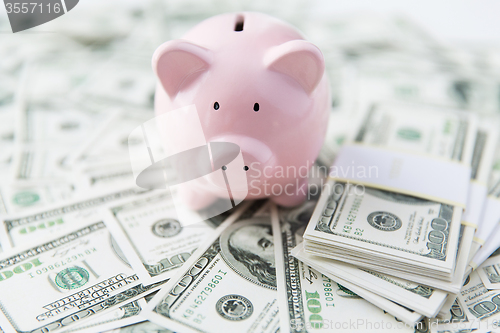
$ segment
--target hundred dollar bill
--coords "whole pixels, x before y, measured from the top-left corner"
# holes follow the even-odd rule
[[[7,101],[0,97],[0,144],[2,148],[0,151],[0,181],[4,182],[10,180],[12,170],[12,160],[15,153],[15,130],[12,125],[15,123],[15,109],[13,103]],[[11,93],[11,97],[7,99],[12,99],[13,93]],[[3,90],[4,94],[7,91]],[[14,82],[8,82],[12,84]]]
[[[67,155],[71,148],[60,144],[45,145],[40,145],[36,146],[32,145],[28,146],[20,146],[15,152],[12,164],[14,180],[19,181],[34,181],[50,179],[61,182],[71,178],[71,171],[65,169],[61,166],[61,162]]]
[[[63,332],[87,333],[120,331],[121,328],[124,332],[158,332],[154,328],[160,328],[160,332],[165,329],[147,321],[145,321],[141,314],[147,303],[153,298],[157,291],[156,291],[142,298],[123,305],[113,310],[111,310],[91,320],[87,321],[82,324],[73,327]],[[167,333],[172,331],[166,330]]]
[[[434,274],[442,279],[450,279],[454,271],[462,209],[449,205],[385,191],[368,188],[360,192],[355,185],[328,181],[305,233],[305,249],[310,252],[322,256],[347,262],[346,258],[350,258],[353,264],[359,263],[370,269],[396,276],[403,270],[424,276]]]
[[[78,165],[74,167],[75,173],[79,176],[80,180],[78,183],[78,193],[88,191],[96,193],[109,191],[109,188],[113,188],[129,184],[129,187],[137,186],[136,185],[130,163],[119,163],[117,164],[112,164],[93,166]]]
[[[334,281],[347,288],[367,301],[389,313],[395,317],[413,327],[423,319],[423,315],[416,312],[391,301],[357,285],[353,284],[349,281],[340,278],[331,274],[326,270],[320,264],[324,263],[327,259],[322,258],[308,254],[304,251],[303,242],[294,248],[291,253],[294,257],[298,259],[315,270],[327,276]]]
[[[99,123],[103,122],[107,117],[107,113],[103,107],[99,111],[84,104],[73,105],[64,100],[52,99],[50,102],[46,101],[42,103],[36,103],[29,100],[25,108],[18,108],[18,119],[17,138],[25,145],[34,145],[35,147],[47,144],[62,144],[69,151],[71,147],[84,141],[94,130]]]
[[[443,291],[417,283],[392,276],[360,268],[333,260],[323,262],[321,266],[324,270],[332,275],[351,282],[365,289],[370,290],[376,294],[424,315],[431,318],[437,314],[445,301],[447,293]]]
[[[338,152],[343,144],[351,140],[356,128],[356,123],[351,114],[344,112],[337,111],[335,112],[331,112],[328,123],[327,132],[324,143],[317,158],[317,162],[321,164],[322,166],[327,167],[331,166]]]
[[[107,63],[103,66],[94,71],[87,81],[80,87],[78,93],[82,95],[85,99],[90,98],[105,102],[112,102],[117,105],[124,105],[128,107],[132,105],[151,107],[155,89],[155,79],[149,72],[150,55],[144,54],[131,56],[126,53],[114,53]]]
[[[454,279],[454,284],[457,289],[462,287],[464,278],[470,273],[467,270],[467,265],[482,244],[481,237],[481,231],[485,232],[487,230],[481,230],[481,218],[486,197],[487,191],[487,182],[491,167],[495,151],[496,144],[498,141],[498,135],[496,129],[499,125],[495,118],[481,118],[479,123],[475,141],[471,166],[471,181],[469,189],[467,204],[467,210],[463,213],[460,238],[459,253],[457,257],[457,262]],[[440,310],[438,316],[446,316],[454,305],[454,301],[457,293],[448,289],[451,293],[447,296],[447,300]]]
[[[434,318],[430,319],[429,327],[431,328],[431,332],[458,332],[468,332],[476,330],[478,327],[478,322],[473,320],[471,322],[458,300],[458,298],[454,298],[452,305],[448,310],[447,313],[440,318]]]
[[[140,311],[133,316],[137,318],[138,322],[133,324],[124,324],[119,327],[117,325],[115,329],[108,329],[109,326],[106,324],[99,326],[99,331],[104,331],[108,333],[148,333],[152,332],[159,333],[173,333],[172,331],[166,328],[144,319],[140,316],[141,312],[144,307],[145,303],[149,302],[156,294],[156,292],[151,294],[138,301],[141,307],[141,311]],[[90,333],[92,333],[92,330],[86,330]],[[87,333],[86,331],[81,331],[80,333]]]
[[[39,104],[45,106],[49,103],[62,100],[67,104],[71,103],[68,95],[83,82],[84,82],[92,71],[99,67],[99,63],[102,59],[103,54],[99,55],[84,49],[69,49],[59,53],[56,59],[50,54],[44,52],[38,57],[28,62],[28,80],[23,84],[26,91],[26,98],[30,103]],[[76,112],[72,110],[57,109],[53,110],[46,106],[46,110],[27,110],[24,112],[28,117],[41,122],[40,127],[45,132],[50,133],[40,133],[47,135],[55,135],[46,130],[48,124],[55,123],[55,120],[62,118],[78,120],[72,131],[81,132],[84,138],[87,129],[92,129],[93,123],[89,123],[93,116],[102,114],[103,113],[97,112],[95,108],[89,109],[76,108]],[[36,128],[37,124],[28,123],[32,129]],[[78,117],[73,116],[78,112]],[[58,130],[56,126],[55,133]]]
[[[485,287],[476,271],[473,271],[465,281],[463,289],[458,296],[458,300],[465,313],[469,319],[469,322],[472,322],[471,327],[475,328],[480,332],[497,332],[499,328],[500,318],[500,307],[498,306],[500,294],[497,290],[489,290]]]
[[[247,210],[236,223],[231,224],[238,215],[233,215],[217,229],[209,239],[186,262],[175,278],[173,276],[150,302],[144,313],[144,317],[158,324],[175,331],[190,332],[202,331],[207,332],[233,331],[238,332],[276,332],[279,328],[279,323],[276,287],[276,272],[274,248],[270,216],[250,216]]]
[[[106,313],[99,315],[92,319],[69,328],[63,332],[74,332],[83,333],[100,332],[110,330],[121,327],[135,324],[143,321],[143,318],[139,316],[146,303],[143,299],[138,299],[108,311]]]
[[[492,290],[500,290],[500,249],[497,249],[476,271],[484,285],[487,289]]]
[[[446,298],[445,302],[439,312],[436,316],[436,318],[441,319],[446,318],[449,314],[452,308],[457,301],[457,294],[459,293],[449,293]]]
[[[415,104],[397,103],[384,103],[372,105],[364,116],[354,138],[355,143],[382,146],[391,149],[398,149],[417,154],[422,153],[430,156],[439,157],[469,165],[471,160],[476,132],[477,122],[475,115],[459,110]]]
[[[112,205],[108,208],[115,218],[108,225],[113,235],[143,283],[155,283],[169,278],[181,267],[191,254],[221,222],[225,218],[231,215],[232,210],[202,221],[203,212],[190,211],[185,214],[183,220],[179,219],[173,199],[170,191],[157,191],[152,194],[138,198],[133,198],[118,205]],[[201,221],[193,224],[191,221]]]
[[[480,120],[478,128],[472,161],[471,184],[469,191],[467,209],[463,217],[464,221],[477,226],[476,233],[474,237],[467,263],[471,261],[480,248],[491,233],[494,223],[490,223],[483,218],[484,212],[491,203],[487,203],[487,196],[489,189],[494,188],[496,181],[495,177],[497,173],[495,166],[500,159],[500,155],[496,150],[500,137],[498,131],[500,123],[496,118],[484,118]],[[493,199],[490,193],[489,202]],[[497,153],[498,157],[494,158]]]
[[[500,240],[499,242],[500,234],[500,224],[494,228],[485,244],[481,247],[474,257],[472,261],[470,262],[466,272],[468,275],[473,270],[478,269],[477,266],[481,267],[488,258],[494,257],[498,256],[500,247]],[[493,263],[498,261],[492,259]]]
[[[154,291],[160,284],[144,287],[135,273],[124,258],[120,249],[113,240],[105,224],[106,220],[112,218],[103,211],[102,215],[94,216],[84,221],[79,225],[39,245],[27,247],[22,250],[18,248],[3,254],[0,260],[0,292],[2,296],[0,302],[1,309],[0,324],[6,332],[51,332],[62,331],[111,309],[130,302]]]
[[[89,135],[108,117],[107,109],[88,106],[84,103],[76,103],[63,99],[54,98],[40,102],[33,101],[24,93],[17,97],[22,100],[16,108],[16,132],[17,148],[13,156],[13,175],[16,180],[31,180],[47,178],[60,179],[71,179],[71,171],[63,168],[64,159],[74,150],[77,145],[86,140]],[[34,66],[28,66],[27,72],[33,71]]]
[[[476,271],[474,270],[466,280],[463,288],[458,296],[458,300],[470,321],[474,321],[475,327],[482,330],[498,330],[500,315],[500,300],[500,292],[497,290],[489,290],[485,287]]]
[[[77,224],[81,218],[94,213],[101,207],[122,199],[139,195],[149,191],[136,188],[119,188],[105,193],[58,204],[15,216],[2,217],[2,232],[0,232],[0,241],[3,247],[7,249],[14,247],[39,243],[45,239],[65,228],[76,223]]]
[[[101,126],[97,129],[95,134],[91,136],[80,145],[68,158],[67,164],[71,166],[78,165],[82,165],[86,167],[93,166],[105,166],[111,164],[130,164],[129,145],[141,144],[143,138],[139,136],[130,136],[135,128],[154,116],[154,115],[142,109],[138,110],[128,107],[126,111],[120,111],[116,112]]]
[[[477,268],[479,266],[495,251],[500,247],[500,227],[499,223],[500,219],[500,141],[495,152],[495,156],[488,183],[488,193],[482,214],[482,220],[476,236],[477,240],[483,244],[477,251],[471,261],[470,259],[468,270],[470,271]]]
[[[456,294],[460,291],[463,281],[463,276],[458,268],[458,264],[450,282],[440,278],[436,278],[431,275],[427,276],[419,275],[406,271],[395,271],[391,274],[388,268],[382,269],[371,261],[366,259],[367,255],[364,257],[357,258],[357,261],[348,259],[343,260],[346,264],[350,264],[356,266],[362,266],[365,271],[373,274],[377,274],[380,276],[387,276],[389,280],[396,279],[394,282],[400,279],[399,283],[404,283],[404,281],[411,282],[417,285],[425,286],[434,290],[438,290],[445,291],[451,294]],[[332,269],[331,263],[337,264],[338,261],[320,257],[321,256],[311,256],[315,260],[321,260],[325,270]],[[470,244],[472,237],[472,233],[463,234],[463,225],[461,228],[460,245],[462,240],[466,240],[466,243]],[[469,247],[459,247],[457,257],[463,258],[467,256],[467,252],[469,251]],[[415,302],[411,304],[410,308],[418,306]],[[448,303],[445,299],[445,304],[449,304]],[[397,295],[396,297],[401,297],[401,295]],[[430,309],[425,310],[430,312]]]
[[[353,292],[295,258],[291,254],[292,249],[303,240],[301,236],[314,207],[315,202],[308,202],[295,209],[280,209],[279,216],[276,210],[273,215],[273,230],[276,258],[276,268],[281,327],[281,331],[300,332],[357,332],[361,331],[378,332],[385,332],[392,329],[398,329],[398,332],[414,332],[413,325],[409,325],[396,319],[375,306],[364,300]]]
[[[57,202],[71,199],[75,194],[75,187],[71,184],[67,182],[59,182],[52,181],[48,182],[25,182],[5,183],[0,186],[0,200],[5,204],[5,213],[11,214],[16,213],[37,207],[46,206]]]
[[[486,113],[484,102],[485,98],[484,93],[485,88],[477,79],[469,78],[465,79],[462,75],[458,75],[454,73],[446,73],[434,71],[419,71],[408,73],[407,63],[405,61],[402,70],[391,71],[381,66],[364,67],[358,74],[358,83],[357,87],[353,87],[356,91],[358,111],[362,111],[374,101],[394,101],[424,103],[428,104],[470,109],[482,113]],[[397,63],[399,61],[393,61],[392,64]]]

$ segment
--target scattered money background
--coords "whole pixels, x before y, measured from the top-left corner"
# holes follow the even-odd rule
[[[449,284],[429,277],[413,279],[410,268],[402,277],[385,276],[314,256],[301,245],[306,227],[317,226],[313,214],[325,208],[316,204],[319,194],[294,209],[276,208],[265,201],[253,202],[189,228],[171,218],[176,214],[168,192],[143,190],[135,186],[128,155],[129,134],[135,127],[152,118],[155,81],[149,62],[156,47],[166,40],[177,38],[201,20],[221,12],[249,10],[262,11],[288,21],[303,31],[324,53],[333,99],[327,139],[315,166],[331,166],[340,147],[355,138],[361,122],[375,103],[406,102],[399,113],[380,111],[387,123],[431,113],[416,125],[425,134],[440,120],[477,122],[488,138],[487,156],[481,159],[471,151],[471,162],[482,160],[477,179],[488,186],[488,199],[494,213],[500,194],[500,156],[497,147],[500,106],[500,55],[498,47],[458,48],[443,44],[412,21],[400,17],[369,14],[349,15],[332,19],[307,20],[309,7],[306,1],[247,1],[237,4],[231,1],[162,1],[127,2],[118,7],[106,2],[74,9],[70,23],[51,22],[52,33],[27,32],[0,35],[0,246],[0,303],[3,313],[0,325],[5,332],[100,332],[113,330],[117,332],[224,331],[275,332],[332,331],[407,332],[495,331],[500,305],[500,269],[498,215],[493,214],[487,228],[461,227],[461,242],[451,244],[468,280]],[[249,243],[258,235],[263,238],[262,258],[270,254],[263,273],[257,273],[239,261],[231,250],[231,235]],[[180,305],[171,308],[170,292],[182,277],[196,281]],[[314,241],[320,254],[322,246],[338,247],[336,253],[350,252],[327,240],[322,243],[306,232],[306,240]],[[475,131],[466,140],[472,148],[477,139]],[[9,30],[6,16],[0,20],[1,30]],[[453,160],[451,153],[441,151],[435,154]],[[381,260],[375,254],[367,253],[366,258]],[[368,141],[380,142],[377,132]],[[210,265],[203,266],[203,258],[210,258]],[[470,247],[460,251],[466,239]],[[192,273],[201,266],[204,273]],[[449,108],[463,111],[450,114]],[[382,279],[395,287],[382,285]]]

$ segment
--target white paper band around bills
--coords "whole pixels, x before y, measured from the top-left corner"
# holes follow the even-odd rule
[[[463,221],[465,221],[476,226],[477,229],[481,223],[481,218],[483,210],[483,206],[486,199],[487,193],[487,185],[473,181],[471,181],[470,184],[468,196],[467,208],[462,217]]]
[[[489,238],[493,231],[500,221],[500,200],[495,197],[488,196],[484,204],[482,211],[482,220],[476,233],[475,236],[481,240],[485,240]]]
[[[423,155],[420,155],[371,146],[355,145],[347,145],[341,149],[330,171],[330,178],[339,181],[348,182],[391,191],[458,206],[465,208],[467,203],[467,195],[470,183],[471,170],[469,166],[455,162]]]

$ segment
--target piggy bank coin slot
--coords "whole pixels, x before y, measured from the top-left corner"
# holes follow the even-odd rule
[[[234,31],[239,32],[243,31],[244,23],[244,17],[242,15],[238,15],[237,18],[235,26]]]

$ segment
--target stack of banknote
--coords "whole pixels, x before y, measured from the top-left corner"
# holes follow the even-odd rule
[[[325,190],[304,236],[306,251],[390,274],[414,275],[425,281],[429,278],[439,278],[451,281],[455,271],[456,259],[454,255],[459,249],[459,237],[462,208],[451,204],[445,204],[395,192],[331,180]],[[381,104],[373,106],[364,117],[353,141],[358,144],[367,145],[438,157],[460,163],[470,164],[476,133],[476,123],[472,114],[439,108]],[[330,172],[332,178],[351,173],[359,174],[362,184],[365,177],[362,173],[384,173],[375,165],[352,165],[351,170],[334,164]],[[391,172],[397,173],[398,164],[403,157],[394,160]],[[404,179],[409,183],[422,181],[418,179]],[[454,177],[449,180],[456,183],[461,180]],[[436,184],[436,186],[445,186],[448,184]]]
[[[25,32],[11,34],[7,16],[0,18],[0,209],[0,329],[4,332],[319,332],[496,332],[500,315],[500,97],[500,59],[497,47],[453,47],[439,42],[408,19],[367,14],[329,17],[306,1],[244,1],[238,4],[228,0],[158,0],[129,2],[81,2],[69,14]],[[128,145],[141,145],[143,138],[132,134],[134,129],[153,118],[155,78],[150,66],[152,52],[164,41],[176,38],[203,19],[225,11],[257,10],[282,18],[299,28],[324,53],[333,101],[325,143],[310,173],[307,200],[295,208],[278,207],[268,200],[246,201],[214,217],[208,209],[178,213],[172,191],[138,188],[131,166]],[[392,182],[406,169],[420,175],[406,183],[421,190],[412,192],[382,182],[384,157],[394,156],[387,179]],[[339,163],[355,149],[378,153],[381,157],[367,163]],[[436,187],[459,189],[449,195],[464,199],[455,201],[434,196]],[[447,165],[448,169],[438,180],[429,165]]]
[[[408,195],[389,190],[340,182],[333,179],[327,183],[306,231],[304,235],[305,241],[296,254],[312,265],[315,260],[331,273],[360,285],[411,309],[430,317],[437,315],[444,303],[447,293],[457,294],[461,289],[469,259],[471,249],[486,194],[486,189],[482,200],[468,199],[465,212],[462,207],[426,199],[418,194]],[[494,119],[478,121],[474,114],[427,106],[411,106],[379,104],[368,111],[354,137],[355,142],[380,146],[390,149],[401,149],[408,152],[438,156],[471,165],[470,190],[477,181],[483,183],[487,180],[493,164],[498,138]],[[410,289],[413,297],[420,296],[420,302],[413,301],[405,292]],[[475,211],[479,211],[479,216],[474,216]],[[339,170],[332,169],[333,174]]]

